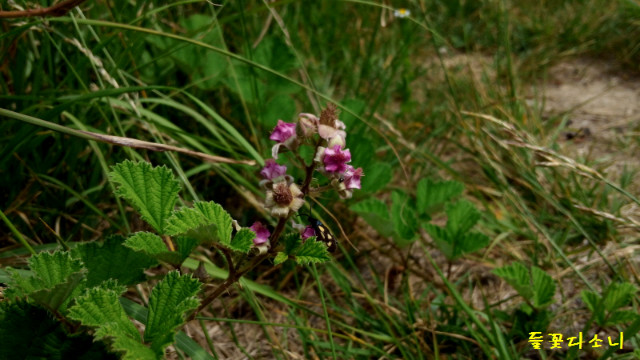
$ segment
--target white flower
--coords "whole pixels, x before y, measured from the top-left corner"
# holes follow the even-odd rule
[[[270,209],[272,217],[287,218],[291,212],[296,212],[301,208],[304,203],[303,199],[304,195],[296,184],[292,183],[288,183],[284,178],[282,180],[273,184],[271,189],[266,191],[265,208]]]
[[[404,8],[395,9],[393,15],[397,18],[405,18],[411,15],[411,13],[408,9]]]

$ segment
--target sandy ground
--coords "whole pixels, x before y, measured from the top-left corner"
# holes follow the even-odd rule
[[[549,80],[542,89],[544,96],[544,114],[549,115],[567,114],[569,120],[561,148],[564,154],[581,161],[595,164],[613,180],[617,179],[625,167],[632,169],[639,169],[640,161],[636,154],[638,134],[640,122],[640,79],[630,77],[609,63],[602,61],[580,59],[555,65],[549,72]]]

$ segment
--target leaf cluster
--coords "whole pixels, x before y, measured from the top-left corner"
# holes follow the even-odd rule
[[[385,237],[391,237],[398,245],[406,245],[416,240],[421,227],[433,238],[435,244],[445,255],[450,260],[456,259],[465,254],[476,251],[488,245],[490,239],[485,235],[471,230],[480,218],[480,213],[473,204],[465,200],[454,201],[462,192],[464,188],[462,183],[454,181],[445,181],[435,182],[429,179],[422,179],[417,185],[415,197],[399,191],[392,192],[390,209],[382,200],[375,198],[369,198],[351,206],[351,210],[356,212],[381,235]],[[447,218],[446,226],[442,227],[430,223],[433,214],[444,208]]]
[[[200,288],[200,283],[189,275],[181,275],[176,271],[171,272],[153,288],[149,302],[149,317],[143,338],[125,312],[119,300],[127,285],[132,285],[145,280],[144,270],[158,264],[156,259],[141,252],[137,252],[126,246],[122,237],[114,236],[107,239],[103,244],[89,243],[79,245],[71,251],[43,252],[30,257],[28,270],[6,269],[10,276],[6,296],[8,301],[4,302],[0,311],[0,334],[9,334],[24,326],[16,326],[16,323],[31,324],[42,321],[44,317],[34,315],[46,312],[45,321],[50,327],[34,326],[36,339],[42,339],[42,352],[48,356],[58,353],[65,353],[65,349],[77,346],[92,354],[103,345],[88,346],[85,335],[78,337],[72,329],[78,326],[62,326],[78,323],[95,329],[94,338],[105,341],[113,351],[121,354],[125,359],[158,359],[163,357],[165,348],[172,343],[178,327],[184,324],[184,315],[198,306],[199,302],[196,296]],[[4,344],[2,350],[8,359],[37,351],[33,349],[24,350],[24,339]],[[54,351],[46,347],[55,345],[58,350]]]
[[[314,263],[323,263],[331,260],[331,256],[328,251],[326,244],[316,239],[316,237],[310,237],[303,241],[298,233],[291,233],[283,237],[284,251],[278,252],[274,260],[274,264],[277,265],[285,262],[286,260],[291,259],[300,265]]]

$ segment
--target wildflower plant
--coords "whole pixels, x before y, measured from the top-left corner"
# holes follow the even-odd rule
[[[300,264],[327,262],[331,259],[326,244],[318,240],[313,226],[293,222],[290,233],[284,234],[290,221],[301,209],[311,194],[334,190],[343,198],[351,198],[353,189],[359,189],[363,170],[350,165],[351,155],[346,146],[345,126],[337,117],[337,109],[330,104],[319,116],[301,113],[297,122],[289,123],[279,120],[269,137],[275,143],[272,149],[273,159],[268,159],[259,173],[262,178],[259,184],[264,193],[264,206],[276,224],[271,232],[266,220],[256,219],[249,227],[239,223],[220,205],[211,201],[195,201],[191,206],[175,209],[181,185],[166,166],[152,167],[149,163],[125,161],[114,166],[109,175],[116,188],[116,194],[127,200],[149,226],[151,231],[139,231],[124,237],[118,235],[109,237],[101,243],[91,242],[53,253],[43,252],[30,257],[28,270],[7,269],[8,287],[4,295],[10,302],[0,303],[0,320],[8,325],[0,328],[0,333],[9,336],[8,326],[19,328],[36,328],[42,311],[51,313],[73,332],[91,328],[94,340],[103,340],[111,350],[126,359],[158,359],[164,357],[166,348],[175,342],[178,330],[243,276],[269,258],[277,265],[290,259]],[[182,264],[199,245],[205,245],[221,254],[228,274],[226,280],[214,286],[203,286],[204,276],[183,273]],[[146,281],[144,271],[164,263],[174,269],[155,285],[148,298],[148,310],[136,304],[123,301],[121,297],[128,287]],[[90,337],[73,335],[60,341],[72,342],[74,347],[92,350]],[[146,310],[144,334],[140,334],[130,318]],[[312,159],[305,161],[300,154],[301,148],[309,146],[315,153]],[[292,166],[304,169],[304,178],[297,179],[287,172]],[[312,181],[317,174],[325,178],[325,185],[318,186]],[[283,153],[289,153],[291,162],[285,165]],[[190,356],[188,346],[181,349]],[[10,357],[11,348],[3,351]]]

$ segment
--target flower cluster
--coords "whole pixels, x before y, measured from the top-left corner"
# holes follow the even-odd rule
[[[297,122],[287,123],[279,119],[269,138],[277,143],[272,148],[272,159],[266,160],[265,165],[260,172],[261,177],[260,186],[266,191],[265,208],[276,218],[287,219],[299,210],[304,205],[304,197],[309,192],[317,192],[334,188],[342,198],[351,198],[353,189],[360,189],[363,170],[350,165],[351,159],[351,152],[346,147],[346,125],[338,119],[338,111],[334,105],[329,104],[319,117],[308,113],[300,113]],[[311,178],[305,179],[302,185],[296,184],[293,177],[287,174],[287,166],[276,163],[278,155],[285,152],[291,152],[296,156],[292,159],[299,162],[298,166],[306,169],[307,177],[311,177],[316,171],[328,178],[328,184],[316,188],[310,188]],[[268,243],[269,233],[261,223],[255,223],[251,228],[257,236],[254,242],[258,247]],[[313,162],[307,165],[298,152],[299,148],[305,145],[313,146],[315,149]],[[304,239],[313,235],[313,229],[309,227],[299,228]]]
[[[330,104],[321,114],[320,119],[310,114],[303,114],[306,121],[316,125],[319,136],[324,140],[326,146],[320,146],[316,149],[316,153],[314,161],[320,165],[319,171],[329,178],[331,186],[337,190],[341,198],[351,198],[353,189],[361,189],[361,178],[364,174],[362,168],[354,168],[352,165],[348,164],[351,160],[351,153],[346,147],[346,126],[342,121],[338,120],[336,107]]]

